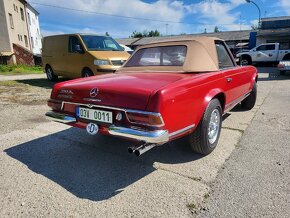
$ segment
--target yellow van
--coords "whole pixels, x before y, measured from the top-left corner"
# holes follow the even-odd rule
[[[67,78],[72,78],[85,77],[107,73],[111,73],[115,71],[127,60],[130,55],[113,39],[111,37],[85,34],[69,34],[65,35],[59,35],[44,37],[43,42],[42,55],[43,67],[49,81],[56,81],[59,75]]]

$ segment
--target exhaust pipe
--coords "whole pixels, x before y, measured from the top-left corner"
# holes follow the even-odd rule
[[[137,156],[139,156],[156,146],[158,144],[148,144],[143,142],[141,143],[140,143],[132,147],[128,147],[128,151],[131,155],[133,153]]]
[[[135,150],[134,153],[137,157],[141,155],[151,149],[157,145],[155,144],[144,144],[144,145]]]
[[[139,142],[138,144],[132,147],[128,147],[128,151],[131,155],[133,153],[138,149],[145,145],[145,143],[143,142]]]

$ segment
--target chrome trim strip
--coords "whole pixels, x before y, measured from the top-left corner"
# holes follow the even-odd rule
[[[189,130],[190,129],[195,127],[195,124],[193,124],[191,125],[186,127],[182,129],[176,131],[169,134],[169,138],[170,137],[177,135],[181,133]]]
[[[251,94],[251,91],[249,92],[244,95],[240,97],[236,100],[226,105],[225,106],[226,109],[224,110],[223,114],[227,113],[229,111],[235,107],[235,106],[246,98]]]
[[[76,118],[71,116],[71,115],[64,114],[51,111],[50,111],[45,114],[47,117],[49,119],[53,121],[54,121],[67,124],[76,122]]]
[[[99,99],[87,98],[83,98],[83,100],[88,101],[97,102],[101,102],[101,100]]]
[[[143,141],[147,143],[159,144],[163,144],[169,141],[169,135],[167,130],[163,130],[147,131],[137,130],[129,128],[121,127],[113,125],[111,125],[108,130],[108,131],[111,135],[123,137],[131,139],[134,139],[139,141]]]
[[[137,110],[125,109],[113,107],[107,106],[95,105],[91,104],[87,104],[71,102],[62,101],[61,110],[63,110],[64,106],[64,104],[71,104],[76,105],[85,106],[90,108],[97,107],[105,109],[117,110],[122,111],[125,113],[126,117],[131,123],[136,124],[144,125],[146,126],[161,127],[165,125],[164,121],[160,113],[154,112],[150,112]],[[153,125],[143,124],[139,123],[131,122],[127,115],[127,112],[137,113],[144,114],[151,114],[156,116],[160,116],[161,117],[162,125],[157,125],[159,126]]]

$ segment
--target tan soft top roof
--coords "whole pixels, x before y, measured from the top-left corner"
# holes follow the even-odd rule
[[[183,45],[187,45],[187,52],[185,61],[183,66],[146,66],[130,67],[126,67],[126,62],[117,72],[127,71],[125,72],[132,71],[166,71],[189,72],[195,72],[218,71],[219,67],[215,43],[215,40],[224,41],[218,38],[210,37],[199,37],[189,36],[187,37],[183,36],[179,38],[165,39],[160,38],[157,42],[152,43],[138,47],[134,53],[141,49],[160,46]]]

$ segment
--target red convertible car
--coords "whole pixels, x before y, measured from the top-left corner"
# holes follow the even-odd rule
[[[161,145],[178,138],[186,136],[193,151],[203,154],[209,154],[215,149],[220,135],[222,120],[222,115],[240,103],[244,109],[251,109],[255,106],[257,91],[257,69],[251,66],[237,66],[225,42],[217,38],[186,36],[188,37],[175,38],[145,45],[138,48],[122,67],[116,73],[73,80],[59,83],[54,86],[48,104],[53,109],[45,114],[53,120],[84,129],[90,134],[101,133],[137,141],[135,146],[128,148],[129,152],[134,153],[138,156],[157,145]]]

